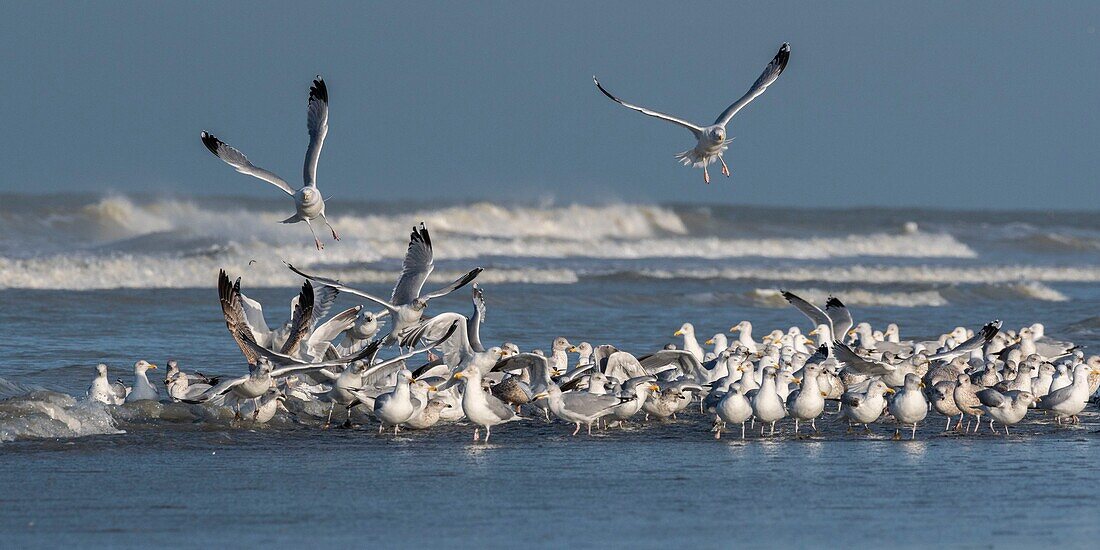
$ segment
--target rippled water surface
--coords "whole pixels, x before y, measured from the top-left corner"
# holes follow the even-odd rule
[[[873,434],[849,434],[830,415],[819,422],[820,434],[795,439],[784,422],[779,436],[740,441],[736,432],[715,441],[702,414],[571,438],[571,426],[534,419],[497,428],[490,444],[473,444],[467,424],[381,437],[366,417],[356,429],[321,430],[315,418],[282,416],[263,428],[209,417],[198,407],[145,405],[106,409],[78,404],[99,361],[128,381],[136,359],[179,360],[182,368],[217,374],[244,373],[239,351],[226,332],[214,286],[219,266],[240,277],[248,295],[263,301],[270,322],[282,322],[295,281],[278,261],[284,258],[355,282],[365,290],[387,296],[412,222],[428,219],[443,275],[481,264],[489,309],[483,339],[547,350],[554,336],[610,344],[640,354],[660,348],[684,320],[694,322],[701,340],[746,318],[755,324],[754,336],[807,321],[776,296],[775,289],[789,286],[817,300],[834,291],[850,305],[857,321],[900,324],[903,338],[933,337],[958,325],[976,328],[996,317],[1012,328],[1042,320],[1048,334],[1096,349],[1100,344],[1100,224],[1087,215],[834,212],[827,228],[805,215],[781,215],[769,210],[623,206],[502,208],[486,205],[443,206],[420,211],[394,206],[377,215],[350,207],[334,220],[348,238],[320,255],[309,249],[308,231],[224,217],[246,207],[166,199],[63,197],[40,219],[21,219],[15,214],[33,198],[7,196],[0,207],[0,481],[0,539],[12,546],[272,545],[502,547],[928,547],[1092,547],[1100,534],[1100,421],[1092,404],[1078,427],[1059,427],[1035,412],[1009,436],[944,434],[943,418],[931,414],[914,441],[892,441],[890,425],[875,425]],[[463,292],[432,303],[432,311],[470,311],[469,295]],[[274,202],[261,218],[286,217]]]

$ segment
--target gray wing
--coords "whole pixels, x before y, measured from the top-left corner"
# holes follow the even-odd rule
[[[403,262],[401,274],[391,296],[391,303],[395,305],[406,305],[411,303],[419,297],[423,286],[428,277],[434,269],[434,259],[432,243],[428,232],[422,221],[419,227],[414,227],[410,236],[410,242]]]
[[[586,416],[590,416],[595,415],[619,404],[620,401],[618,397],[607,395],[597,395],[586,392],[577,392],[573,393],[566,393],[562,395],[563,400],[566,408]]]
[[[819,325],[827,325],[831,331],[833,327],[831,318],[827,315],[825,311],[800,297],[790,292],[784,290],[780,293],[788,302],[811,320],[814,324],[815,329]],[[833,337],[839,339],[834,333]]]
[[[1000,406],[1006,402],[1006,397],[995,389],[989,388],[977,392],[977,397],[982,404],[988,407],[995,408]]]
[[[479,266],[454,281],[445,287],[435,291],[426,294],[422,296],[425,300],[428,300],[444,296],[453,292],[475,280],[484,269]]]
[[[600,91],[606,96],[617,103],[625,107],[639,112],[643,114],[673,123],[688,129],[697,139],[701,134],[704,128],[679,118],[656,111],[627,103],[607,91],[599,82],[597,78],[593,75],[593,80]]]
[[[746,94],[726,109],[715,121],[716,125],[726,126],[737,112],[765,91],[768,86],[777,80],[789,61],[790,47],[789,43],[784,43]]]
[[[854,324],[851,314],[847,307],[836,297],[830,296],[826,303],[825,312],[830,319],[833,330],[832,337],[836,340],[842,340]]]
[[[287,267],[295,273],[307,279],[335,289],[367,299],[380,305],[385,308],[391,313],[397,313],[397,307],[390,303],[367,293],[344,285],[336,280],[307,274],[297,269],[291,264],[284,262]]]
[[[328,316],[337,299],[340,292],[338,289],[325,285],[316,285],[314,290],[313,326],[316,326],[318,322]]]
[[[954,348],[944,352],[929,356],[929,360],[950,360],[959,356],[968,354],[976,350],[981,349],[997,334],[1001,326],[1001,320],[995,320],[983,326],[981,330],[973,337],[965,341]]]
[[[1057,390],[1053,391],[1042,397],[1036,407],[1040,409],[1049,409],[1067,400],[1072,395],[1074,387],[1073,383]]]
[[[270,375],[275,378],[303,371],[317,370],[329,367],[344,366],[357,361],[361,361],[373,356],[378,351],[369,346],[354,354],[327,361],[308,363],[287,355],[268,350],[251,342],[245,342],[254,347],[255,351],[272,363],[283,366],[272,370]]]
[[[312,326],[314,302],[315,297],[312,284],[308,279],[303,285],[298,298],[291,321],[289,334],[286,341],[279,352],[288,355],[297,355],[300,346]]]
[[[221,270],[219,274],[219,299],[227,327],[233,339],[237,342],[249,365],[255,365],[259,357],[246,342],[253,340],[253,335],[248,323],[241,301],[240,284],[240,277],[234,282],[230,280],[225,271]]]
[[[489,393],[485,395],[488,407],[495,416],[505,421],[514,418],[516,415],[515,411],[508,405],[500,399]]]
[[[833,348],[837,361],[851,367],[859,373],[867,375],[882,375],[897,370],[895,366],[882,362],[864,358],[855,353],[850,347],[836,339],[833,344]]]
[[[319,156],[328,130],[328,97],[327,86],[319,74],[310,88],[307,112],[307,126],[310,139],[305,158],[303,177],[306,186],[316,186],[316,173]]]
[[[226,394],[235,387],[249,380],[250,376],[242,376],[223,381],[208,389],[204,392],[198,395],[193,396],[189,395],[180,401],[187,403],[196,404],[206,402],[218,396]]]
[[[474,315],[467,320],[467,332],[472,348],[478,352],[484,352],[485,349],[480,339],[480,325],[485,321],[486,305],[482,289],[475,282],[472,286],[472,297],[474,308]]]
[[[646,374],[653,374],[656,370],[668,365],[673,365],[680,369],[681,373],[698,377],[702,375],[703,366],[692,353],[682,350],[662,350],[652,354],[638,358],[639,363],[644,370]]]
[[[271,172],[252,165],[244,154],[220,140],[210,133],[203,131],[201,135],[202,142],[213,154],[231,166],[240,173],[253,176],[276,186],[288,194],[293,196],[295,191],[287,182]]]

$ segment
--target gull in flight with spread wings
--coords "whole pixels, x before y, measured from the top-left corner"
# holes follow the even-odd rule
[[[709,185],[710,179],[707,167],[717,159],[722,165],[722,173],[729,178],[730,172],[722,156],[732,139],[727,139],[726,127],[734,116],[744,107],[766,90],[768,86],[775,82],[788,63],[790,52],[790,45],[785,42],[747,93],[721,113],[711,126],[701,126],[673,116],[628,103],[611,94],[600,83],[597,78],[593,76],[594,83],[604,95],[623,106],[649,116],[671,122],[687,129],[696,137],[697,143],[694,148],[677,154],[676,158],[684,164],[704,168],[704,181]]]
[[[328,130],[328,94],[326,85],[321,77],[317,76],[310,89],[307,113],[307,126],[310,139],[306,154],[303,173],[304,186],[297,190],[293,189],[289,183],[273,173],[252,164],[243,153],[204,130],[200,135],[205,146],[215,155],[241,173],[252,176],[272,184],[291,196],[295,200],[296,214],[280,222],[289,224],[305,221],[314,235],[316,248],[320,251],[324,248],[313,229],[311,221],[320,218],[331,231],[333,239],[340,241],[339,236],[325,216],[325,202],[317,186],[316,176],[318,159]]]

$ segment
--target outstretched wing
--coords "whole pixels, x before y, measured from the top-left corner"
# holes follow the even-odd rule
[[[307,126],[310,139],[305,158],[303,177],[306,186],[316,186],[316,170],[321,149],[328,130],[328,97],[327,86],[319,74],[310,88],[307,112]]]
[[[435,291],[428,293],[423,296],[424,299],[432,299],[444,296],[462,287],[476,279],[477,277],[484,269],[479,266],[454,281],[445,287]]]
[[[776,81],[787,65],[790,53],[790,44],[785,42],[746,94],[726,109],[715,121],[716,125],[726,126],[737,112],[765,91],[768,86]]]
[[[593,80],[600,91],[607,97],[621,105],[629,109],[637,111],[643,114],[673,123],[688,129],[697,138],[701,135],[703,128],[679,118],[642,107],[627,103],[607,91],[599,82],[597,78],[593,75]]]
[[[474,351],[470,345],[466,328],[467,319],[463,315],[452,312],[446,312],[406,330],[404,334],[400,335],[400,345],[404,347],[411,347],[423,340],[438,340],[446,364],[451,370],[457,369],[464,359],[472,355]],[[444,331],[450,332],[454,336],[446,338],[440,338]],[[457,323],[453,330],[449,329]]]
[[[929,356],[929,360],[950,360],[962,355],[968,354],[976,350],[981,349],[997,334],[1001,326],[1001,320],[995,320],[983,326],[981,330],[973,337],[965,341],[954,348],[947,351]]]
[[[830,296],[826,303],[825,312],[830,319],[833,332],[832,337],[836,340],[843,340],[854,324],[851,314],[847,307],[836,297]]]
[[[224,270],[220,270],[218,287],[220,303],[228,330],[242,351],[249,365],[255,365],[259,357],[245,342],[253,339],[242,304],[240,289],[240,278],[232,282]]]
[[[288,355],[297,355],[300,343],[304,340],[312,326],[312,322],[315,296],[311,282],[307,280],[303,285],[291,320],[290,329],[287,339],[280,350],[281,353]]]
[[[434,259],[432,243],[428,232],[422,221],[419,227],[414,227],[410,236],[410,242],[403,262],[401,274],[391,296],[391,303],[395,305],[406,305],[411,303],[419,297],[423,286],[428,277],[434,269]]]
[[[353,326],[363,306],[355,306],[339,313],[318,326],[310,332],[307,342],[307,348],[310,358],[322,358],[334,339],[338,337],[341,333]]]
[[[391,313],[397,313],[397,307],[390,303],[367,293],[344,285],[336,280],[307,274],[296,268],[291,264],[284,262],[287,267],[295,273],[311,281],[325,285],[347,293],[362,297],[378,304],[385,308]]]
[[[827,325],[831,331],[833,327],[832,321],[825,311],[791,292],[785,290],[781,290],[781,294],[785,300],[797,309],[812,321],[815,329],[819,325]]]
[[[274,185],[290,195],[294,195],[295,191],[287,182],[273,173],[253,165],[242,152],[223,142],[210,133],[203,131],[201,135],[202,142],[213,154],[234,168],[238,172],[258,178]]]
[[[837,361],[851,367],[851,368],[864,375],[883,375],[896,370],[896,366],[879,361],[864,358],[855,353],[850,347],[838,340],[834,340],[833,347]]]
[[[480,339],[480,325],[484,322],[486,309],[485,301],[483,292],[475,282],[472,288],[472,297],[474,308],[474,312],[467,322],[467,332],[472,348],[476,351],[481,352],[486,351]]]

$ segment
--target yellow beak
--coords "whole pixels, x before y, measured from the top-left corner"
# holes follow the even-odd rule
[[[533,399],[536,400],[546,398],[548,397],[548,392],[543,391],[533,396]]]
[[[682,330],[678,330],[672,335],[675,336],[680,336],[684,333],[683,332]]]
[[[887,387],[885,391],[890,394],[895,394],[896,392],[896,390],[890,387]]]
[[[703,343],[706,345],[713,345],[714,341],[714,339],[712,338],[707,340]]]

